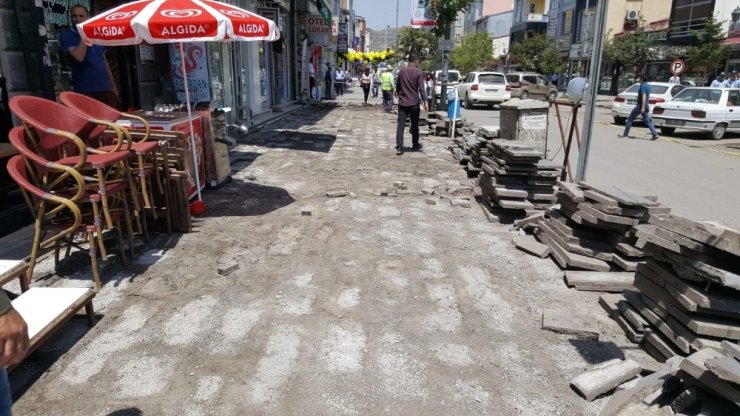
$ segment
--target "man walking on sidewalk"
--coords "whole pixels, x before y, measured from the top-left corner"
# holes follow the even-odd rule
[[[394,81],[393,76],[390,70],[391,68],[389,65],[385,70],[380,76],[382,96],[383,100],[383,108],[385,113],[391,113],[393,106],[393,91]]]
[[[422,149],[422,145],[419,141],[419,126],[420,104],[422,104],[425,111],[427,110],[427,96],[425,90],[424,73],[418,69],[418,57],[412,53],[409,57],[409,65],[398,73],[396,84],[396,88],[399,99],[398,110],[398,122],[396,136],[396,154],[399,155],[403,154],[403,137],[407,114],[411,122],[412,149],[417,151]]]
[[[650,117],[649,110],[649,103],[651,88],[648,82],[652,79],[650,74],[646,71],[643,75],[643,81],[639,88],[638,93],[637,102],[625,123],[625,129],[622,135],[618,135],[618,137],[623,138],[628,137],[629,132],[634,121],[638,115],[642,117],[644,123],[649,129],[652,134],[651,140],[655,140],[659,137]]]

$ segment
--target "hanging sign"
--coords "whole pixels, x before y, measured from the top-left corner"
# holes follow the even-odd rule
[[[436,21],[431,16],[431,0],[412,0],[412,12],[411,27],[419,29],[432,29],[436,27]]]

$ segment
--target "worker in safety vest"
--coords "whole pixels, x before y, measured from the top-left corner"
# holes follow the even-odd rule
[[[383,96],[383,108],[386,113],[390,113],[393,108],[393,93],[395,82],[392,72],[392,67],[388,66],[385,71],[381,73],[380,77],[381,85],[381,89]]]

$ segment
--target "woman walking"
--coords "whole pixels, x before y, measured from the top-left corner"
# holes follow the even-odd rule
[[[364,97],[364,105],[367,105],[367,102],[369,94],[372,81],[372,77],[370,73],[370,68],[365,68],[360,77],[360,84],[363,91]]]

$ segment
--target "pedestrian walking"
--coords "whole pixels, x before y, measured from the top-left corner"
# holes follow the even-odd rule
[[[308,72],[309,74],[309,89],[310,87],[309,95],[310,99],[318,99],[318,94],[316,78],[316,70],[313,63],[313,58],[309,58]]]
[[[372,98],[377,98],[378,96],[381,83],[377,71],[373,71],[372,74]]]
[[[403,155],[403,138],[407,115],[410,119],[412,140],[412,149],[417,151],[422,149],[422,145],[419,140],[419,125],[420,103],[427,112],[427,98],[425,84],[425,77],[422,71],[418,69],[418,57],[413,53],[409,55],[408,66],[402,69],[399,73],[396,82],[396,90],[399,98],[398,109],[398,122],[396,134],[396,155]]]
[[[393,108],[393,91],[395,83],[394,78],[392,74],[390,65],[381,74],[380,78],[381,84],[381,89],[383,96],[383,108],[385,113],[390,113]]]
[[[434,74],[431,72],[426,74],[425,81],[425,90],[427,98],[427,106],[430,110],[432,107],[433,96],[434,88]]]
[[[346,77],[346,73],[341,68],[337,68],[336,72],[335,73],[335,87],[337,96],[342,96],[344,92],[345,81]]]
[[[678,75],[674,75],[669,78],[668,83],[673,84],[679,84],[680,86],[681,82],[680,78]]]
[[[649,102],[651,90],[649,82],[652,80],[651,75],[646,72],[642,77],[643,79],[638,91],[637,102],[626,121],[624,131],[622,135],[618,135],[618,137],[623,138],[628,137],[629,132],[634,121],[638,116],[642,117],[644,123],[649,129],[652,135],[650,140],[655,140],[659,137],[650,117],[649,110]]]
[[[359,79],[360,85],[363,91],[364,97],[364,105],[367,105],[367,101],[369,96],[372,80],[372,77],[370,73],[370,67],[364,69]]]
[[[119,93],[110,68],[105,57],[106,48],[99,45],[87,45],[83,42],[76,25],[90,18],[88,9],[83,6],[77,5],[70,8],[70,16],[73,26],[61,33],[59,40],[63,54],[69,58],[68,60],[71,71],[72,91],[88,96],[115,108],[119,107]]]
[[[331,68],[330,63],[326,62],[326,70],[324,74],[325,86],[325,99],[327,100],[331,99],[332,83],[333,72]]]
[[[553,73],[550,78],[551,83],[557,88],[558,88],[559,76],[557,73]]]

